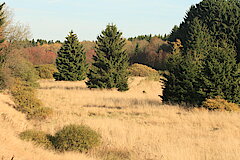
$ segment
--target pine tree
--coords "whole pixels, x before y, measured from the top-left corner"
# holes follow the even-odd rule
[[[240,1],[238,0],[202,0],[201,2],[195,5],[191,6],[185,17],[183,22],[180,25],[179,29],[171,33],[170,37],[172,37],[172,39],[179,39],[181,40],[185,50],[188,48],[187,42],[190,38],[188,32],[191,27],[192,23],[194,23],[194,19],[197,18],[204,24],[209,31],[210,35],[215,38],[213,39],[220,40],[227,40],[228,45],[234,45],[237,51],[238,56],[237,54],[238,63],[240,60],[240,17],[239,19],[240,13]]]
[[[197,18],[195,18],[188,31],[189,38],[187,42],[188,48],[182,51],[178,49],[173,54],[173,55],[168,58],[166,66],[169,72],[169,75],[165,75],[166,80],[164,80],[164,87],[163,94],[162,98],[164,102],[182,103],[195,104],[200,104],[205,98],[200,92],[201,88],[201,84],[200,80],[202,76],[202,71],[204,59],[211,47],[212,41],[213,41],[205,25]]]
[[[193,52],[199,55],[208,52],[209,48],[211,48],[212,43],[213,39],[209,33],[209,31],[207,27],[198,17],[194,18],[192,22],[189,26],[189,28],[187,32],[188,38],[185,43],[185,45],[188,47],[184,50],[186,50],[186,53],[191,52]]]
[[[169,58],[167,65],[169,72],[164,81],[163,101],[179,103],[183,102],[193,104],[200,104],[207,98],[215,98],[216,96],[220,96],[226,100],[240,104],[240,65],[237,61],[236,55],[239,54],[239,35],[240,21],[239,17],[240,13],[240,1],[236,0],[204,0],[196,5],[191,7],[179,29],[174,34],[180,38],[183,43],[183,48],[180,55],[175,55]]]
[[[179,26],[175,25],[174,26],[171,31],[170,36],[169,34],[168,40],[172,42],[177,40],[178,38],[177,39],[178,35],[176,34],[180,34],[178,32]]]
[[[200,82],[202,85],[201,93],[204,97],[209,98],[214,98],[218,96],[222,97],[222,98],[231,102],[240,104],[240,66],[236,61],[236,52],[233,47],[229,46],[224,42],[220,42],[222,43],[218,45],[210,50],[205,59],[203,65],[202,77]]]
[[[202,66],[199,59],[196,59],[196,56],[193,54],[188,54],[184,55],[180,54],[174,54],[169,57],[166,65],[168,69],[169,73],[164,75],[165,79],[163,79],[164,85],[163,96],[161,97],[164,102],[178,103],[184,103],[197,105],[201,103],[204,99],[200,93],[199,93],[201,85],[198,80],[201,78],[201,70]]]
[[[125,39],[121,38],[122,34],[119,30],[118,32],[116,25],[107,25],[106,29],[104,31],[103,30],[101,35],[97,37],[96,48],[95,47],[96,56],[93,57],[94,62],[93,62],[92,66],[88,75],[89,80],[85,83],[87,84],[89,88],[108,88],[106,89],[114,88],[118,88],[119,91],[123,91],[128,90],[128,83],[127,85],[128,77],[128,71],[127,71],[129,64],[129,60],[128,56],[126,52],[123,48],[125,44]]]
[[[57,68],[59,72],[54,74],[54,78],[57,80],[62,81],[78,81],[83,80],[86,78],[86,74],[88,67],[86,63],[86,54],[83,48],[83,47],[78,40],[77,35],[72,32],[74,31],[71,31],[69,35],[66,38],[66,39],[58,53],[58,58],[57,56],[56,62]]]

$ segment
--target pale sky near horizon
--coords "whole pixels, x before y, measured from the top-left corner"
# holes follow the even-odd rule
[[[170,1],[162,0],[5,0],[7,6],[13,10],[15,20],[30,26],[32,38],[36,39],[57,40],[64,40],[69,31],[72,30],[77,34],[80,40],[96,40],[96,38],[106,26],[107,24],[112,23],[116,24],[119,30],[123,32],[125,38],[148,34],[168,34],[174,25],[179,25],[190,6],[199,2],[202,0],[168,0]]]

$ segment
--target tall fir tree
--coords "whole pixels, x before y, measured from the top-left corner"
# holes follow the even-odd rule
[[[213,38],[212,37],[209,33],[209,31],[207,27],[198,17],[194,18],[192,22],[189,26],[189,30],[187,32],[188,36],[188,40],[186,40],[185,45],[188,46],[185,50],[186,51],[185,53],[193,52],[201,57],[201,54],[204,55],[204,53],[207,53],[209,49],[210,49],[213,42]]]
[[[54,74],[54,78],[59,81],[78,81],[83,80],[86,78],[86,74],[88,69],[88,65],[86,63],[86,54],[83,47],[80,43],[76,34],[74,34],[72,30],[67,37],[63,45],[58,52],[58,56],[56,60],[56,65],[59,72],[58,72]]]
[[[188,53],[183,54],[177,54],[170,56],[167,62],[167,67],[169,71],[169,74],[165,75],[164,83],[164,87],[163,94],[162,98],[164,102],[180,103],[184,103],[197,105],[201,105],[204,100],[208,98],[214,98],[218,96],[222,97],[224,99],[234,103],[240,104],[240,64],[237,63],[236,58],[236,52],[232,46],[228,46],[226,43],[221,41],[222,42],[215,42],[215,45],[209,47],[207,52],[201,53],[204,55],[199,58],[199,54],[195,52]]]
[[[219,40],[226,40],[229,45],[234,45],[237,51],[237,59],[240,63],[240,17],[239,19],[240,13],[240,0],[203,0],[199,3],[191,6],[185,17],[183,22],[180,25],[179,29],[172,32],[170,36],[173,40],[177,39],[181,40],[185,50],[188,48],[188,44],[189,36],[188,32],[191,27],[192,23],[194,23],[194,19],[197,18],[208,28],[210,34],[214,39]]]
[[[193,104],[200,104],[207,98],[215,98],[216,96],[220,96],[228,101],[240,104],[240,71],[239,64],[236,57],[237,53],[239,54],[239,36],[240,21],[239,17],[240,11],[240,0],[204,0],[198,4],[191,7],[179,28],[172,35],[180,39],[183,43],[183,49],[180,55],[175,55],[169,58],[167,65],[168,65],[169,74],[164,81],[165,86],[162,97],[164,102],[172,102],[179,103],[183,102]]]
[[[162,98],[164,102],[183,103],[198,105],[205,99],[200,92],[201,86],[200,80],[202,76],[202,71],[204,59],[209,51],[212,42],[212,38],[209,33],[205,25],[196,17],[193,22],[190,26],[191,26],[187,33],[189,37],[188,41],[186,42],[189,47],[185,50],[181,51],[177,50],[177,53],[173,53],[173,55],[168,58],[166,66],[170,74],[164,76],[167,78],[163,80],[164,86],[163,94]]]
[[[164,102],[171,103],[178,103],[178,104],[182,103],[198,105],[204,100],[204,97],[199,93],[201,86],[200,82],[199,81],[201,77],[201,71],[202,67],[200,59],[196,58],[195,54],[189,54],[183,55],[180,53],[178,54],[174,54],[169,57],[167,61],[166,66],[168,69],[169,73],[164,75],[165,79],[162,79],[164,84],[163,96],[161,97]]]
[[[96,56],[93,57],[94,62],[93,62],[91,67],[90,72],[88,75],[89,80],[86,83],[89,88],[108,88],[106,89],[114,88],[118,88],[119,91],[124,91],[128,90],[128,82],[127,84],[129,72],[128,74],[129,59],[128,55],[124,49],[123,50],[125,43],[125,39],[122,38],[122,32],[118,31],[116,25],[110,25],[110,23],[102,33],[101,35],[97,37],[96,47],[95,48]]]
[[[200,83],[202,84],[201,93],[203,97],[208,98],[216,98],[214,97],[219,96],[224,99],[234,103],[240,104],[240,64],[237,64],[236,58],[236,52],[234,48],[235,47],[229,46],[225,42],[221,41],[221,42],[211,49],[204,60],[203,65],[202,75]]]

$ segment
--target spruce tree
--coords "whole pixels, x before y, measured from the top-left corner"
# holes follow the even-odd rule
[[[114,88],[118,88],[119,91],[124,91],[128,90],[128,71],[127,71],[129,64],[129,60],[128,56],[126,52],[123,48],[125,44],[125,39],[121,38],[122,34],[117,28],[116,25],[111,25],[109,24],[103,32],[102,30],[102,34],[97,37],[96,47],[95,48],[96,56],[93,57],[94,62],[93,62],[91,67],[90,72],[88,75],[89,80],[86,83],[89,88],[108,88],[106,89]]]
[[[231,102],[240,104],[240,66],[236,61],[236,52],[232,46],[228,46],[225,42],[221,42],[221,44],[219,44],[212,48],[208,53],[204,61],[203,66],[202,75],[200,83],[202,84],[201,93],[203,97],[208,98],[214,98],[217,96],[223,97],[222,98]]]
[[[169,75],[166,75],[166,80],[164,80],[164,89],[162,99],[166,102],[172,102],[179,103],[183,102],[193,104],[200,104],[207,98],[215,98],[216,96],[220,96],[224,99],[239,104],[240,98],[240,71],[239,64],[235,55],[239,55],[240,21],[239,17],[240,13],[240,0],[204,0],[196,5],[192,6],[178,29],[172,35],[180,39],[183,43],[183,48],[180,55],[175,55],[169,58],[167,65],[169,71]]]
[[[201,89],[201,85],[200,80],[202,76],[202,71],[204,59],[206,55],[210,49],[212,38],[209,34],[208,30],[204,24],[196,17],[193,22],[190,26],[191,26],[187,33],[189,36],[187,43],[189,47],[185,50],[181,51],[176,50],[174,54],[168,58],[166,66],[170,74],[164,76],[167,78],[163,80],[164,86],[163,94],[162,98],[164,102],[185,103],[197,105],[201,103],[205,98],[201,93],[199,93]]]
[[[228,45],[234,45],[237,51],[237,58],[240,63],[240,17],[239,19],[240,13],[240,0],[203,0],[199,3],[191,6],[185,17],[183,22],[180,25],[179,29],[172,32],[170,36],[173,40],[180,39],[183,45],[185,50],[189,47],[187,43],[190,37],[189,32],[188,32],[191,27],[192,23],[194,23],[194,19],[197,18],[208,28],[210,34],[214,39],[218,40],[222,39],[223,40],[227,40]]]
[[[184,55],[180,54],[174,54],[169,57],[167,61],[166,66],[168,69],[169,73],[164,75],[165,78],[163,79],[164,85],[163,96],[161,97],[164,102],[176,103],[180,104],[181,103],[192,104],[197,105],[201,103],[204,99],[200,93],[199,93],[201,86],[200,82],[199,84],[199,80],[201,77],[201,70],[202,66],[200,60],[193,54],[188,54]]]
[[[77,35],[73,33],[73,31],[72,30],[68,36],[67,36],[65,41],[62,46],[58,52],[58,56],[56,60],[56,65],[59,72],[58,72],[54,74],[54,78],[59,81],[78,81],[83,80],[86,78],[86,74],[88,67],[86,63],[86,54],[83,47],[78,40]]]

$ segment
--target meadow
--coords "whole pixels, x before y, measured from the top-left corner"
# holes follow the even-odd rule
[[[79,82],[57,82],[53,80],[41,80],[38,95],[46,107],[51,107],[54,111],[53,115],[44,121],[30,120],[26,120],[25,115],[15,110],[14,105],[9,95],[5,92],[0,94],[0,156],[0,160],[9,160],[14,156],[13,160],[101,160],[187,160],[237,160],[240,156],[240,112],[212,112],[202,109],[187,109],[180,106],[168,105],[163,105],[159,96],[162,94],[162,87],[160,82],[147,79],[143,77],[130,77],[129,82],[130,90],[126,92],[119,92],[114,89],[110,90],[88,89],[83,81]],[[17,134],[28,129],[35,129],[44,131],[48,133],[53,134],[67,124],[85,124],[97,131],[102,135],[102,144],[98,147],[86,153],[79,153],[71,152],[59,153],[54,151],[46,150],[33,144],[33,143],[20,140]]]

